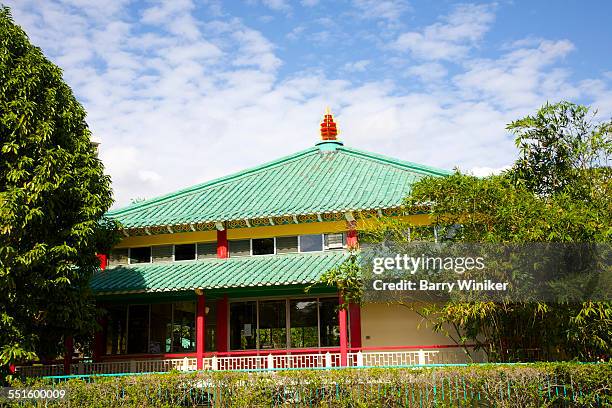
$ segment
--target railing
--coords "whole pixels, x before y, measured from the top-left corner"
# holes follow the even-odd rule
[[[224,371],[229,370],[265,370],[288,369],[331,368],[341,367],[341,354],[336,350],[305,349],[303,350],[276,350],[253,352],[240,352],[220,353],[203,359],[203,369]],[[351,349],[347,354],[347,367],[375,367],[404,366],[477,362],[486,362],[484,354],[471,352],[469,356],[463,349],[456,346],[430,346],[430,348],[415,349],[415,347],[390,347]],[[181,358],[128,360],[100,362],[83,362],[70,365],[70,373],[76,375],[158,372],[165,372],[174,370],[185,371],[197,371],[197,360],[194,356]],[[63,374],[63,364],[50,365],[26,366],[17,367],[17,374],[25,376],[50,376]]]

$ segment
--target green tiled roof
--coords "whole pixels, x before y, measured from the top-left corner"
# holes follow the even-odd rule
[[[415,180],[428,175],[448,175],[447,171],[398,160],[346,147],[332,142],[328,142],[266,164],[157,198],[148,200],[120,209],[109,212],[108,216],[121,222],[124,228],[138,228],[261,218],[390,208],[400,206]]]
[[[342,251],[330,251],[328,252],[293,254],[220,259],[152,264],[143,264],[111,268],[95,273],[90,286],[97,295],[107,294],[158,292],[173,292],[200,289],[213,289],[308,284],[317,282],[320,276],[328,270],[342,263],[348,254]]]

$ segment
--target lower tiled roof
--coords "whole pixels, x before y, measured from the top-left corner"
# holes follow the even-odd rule
[[[317,283],[322,274],[334,267],[341,264],[348,255],[342,251],[330,251],[328,252],[292,254],[220,259],[214,259],[153,264],[143,264],[117,267],[98,272],[92,279],[91,286],[96,294],[141,293],[152,292],[170,292],[201,289],[237,288]]]

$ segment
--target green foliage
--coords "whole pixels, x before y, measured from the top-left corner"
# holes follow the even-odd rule
[[[307,370],[264,372],[211,372],[154,374],[138,376],[106,377],[92,377],[85,381],[79,379],[53,384],[46,380],[22,382],[15,381],[12,386],[48,387],[53,386],[67,391],[67,399],[54,402],[32,401],[24,406],[107,407],[212,406],[234,407],[277,406],[312,407],[435,407],[466,406],[526,407],[567,406],[606,406],[612,403],[611,364],[558,364],[496,365],[402,369],[373,369]]]
[[[338,266],[331,269],[326,272],[321,276],[320,281],[326,285],[336,287],[343,298],[343,303],[339,306],[342,308],[348,308],[349,304],[360,304],[363,293],[363,287],[358,258],[358,254],[356,250],[352,248],[346,260]],[[306,288],[307,293],[315,285],[311,285]]]
[[[520,153],[514,167],[503,174],[480,178],[457,172],[447,177],[427,177],[415,183],[405,205],[407,213],[428,211],[439,240],[472,243],[517,243],[540,242],[606,243],[612,242],[612,171],[610,167],[612,148],[612,122],[595,122],[588,108],[566,102],[543,106],[534,116],[528,116],[509,125],[508,129],[515,133]],[[490,359],[506,361],[543,358],[596,360],[609,358],[612,347],[612,305],[608,302],[586,302],[582,304],[466,302],[451,301],[443,304],[411,304],[407,306],[421,314],[434,328],[460,344],[473,343],[486,347]],[[365,231],[360,231],[360,238],[374,242],[394,241],[405,242],[434,239],[433,228],[412,225],[399,219],[385,218],[370,223]]]
[[[513,168],[511,178],[518,183],[525,185],[528,189],[537,193],[548,195],[566,190],[576,192],[576,190],[588,194],[588,187],[592,187],[588,182],[593,169],[609,168],[612,151],[612,121],[595,122],[595,114],[589,114],[590,108],[564,101],[556,104],[546,104],[534,115],[530,115],[509,124],[507,129],[516,135],[516,144],[520,151],[520,156]],[[583,183],[575,183],[575,179],[582,179]]]
[[[86,113],[63,80],[61,70],[47,59],[39,49],[31,44],[22,29],[14,24],[8,8],[0,8],[0,294],[0,363],[54,356],[60,351],[62,336],[75,335],[76,341],[89,336],[95,325],[95,309],[89,287],[89,279],[99,265],[96,253],[109,247],[115,239],[113,224],[101,219],[112,203],[110,180],[103,172],[103,167],[90,141],[90,132],[85,121]]]

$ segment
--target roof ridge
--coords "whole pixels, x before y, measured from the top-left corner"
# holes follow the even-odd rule
[[[453,172],[448,170],[420,164],[395,158],[388,156],[357,149],[344,146],[338,146],[337,150],[379,162],[383,162],[387,164],[395,165],[417,171],[422,173],[443,176],[452,174]]]
[[[169,199],[176,199],[184,196],[201,189],[233,180],[271,167],[295,160],[314,152],[318,152],[319,148],[315,146],[265,163],[224,176],[220,177],[166,194],[149,199],[107,212],[106,216],[114,216],[128,213],[134,210],[139,210]]]

